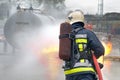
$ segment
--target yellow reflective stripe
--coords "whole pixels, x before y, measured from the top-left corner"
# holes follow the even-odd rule
[[[76,43],[87,43],[87,39],[76,39]]]
[[[80,51],[83,51],[83,44],[79,44],[78,46]]]
[[[66,75],[75,73],[80,72],[90,71],[95,72],[95,70],[91,67],[83,67],[85,68],[80,67],[78,68],[70,69],[63,72],[66,74]]]
[[[80,62],[83,63],[85,62],[85,59],[81,59]]]

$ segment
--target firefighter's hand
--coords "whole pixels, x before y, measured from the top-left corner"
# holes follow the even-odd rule
[[[102,63],[98,63],[100,67],[101,70],[104,66]]]

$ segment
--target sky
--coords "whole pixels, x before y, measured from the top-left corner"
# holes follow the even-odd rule
[[[81,9],[84,13],[93,14],[97,14],[98,10],[98,0],[66,0],[65,3],[68,9],[72,10],[75,9]],[[104,7],[103,10],[104,8],[103,12],[104,14],[108,12],[120,12],[120,7],[119,3],[120,5],[120,0],[105,0],[103,1],[104,5],[103,3]]]

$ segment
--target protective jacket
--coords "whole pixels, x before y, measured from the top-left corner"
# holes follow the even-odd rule
[[[71,68],[66,68],[64,71],[65,75],[67,76],[76,74],[80,73],[81,74],[87,73],[87,74],[89,73],[93,73],[94,75],[95,71],[92,64],[90,52],[92,51],[90,50],[94,51],[94,53],[96,57],[97,58],[98,58],[102,55],[104,55],[104,48],[100,41],[99,40],[96,36],[92,31],[86,29],[82,26],[81,25],[80,23],[75,23],[71,25],[73,26],[72,27],[74,31],[75,36],[74,39],[74,44],[75,42],[73,53],[74,51],[75,57],[74,55],[75,62],[74,66]]]

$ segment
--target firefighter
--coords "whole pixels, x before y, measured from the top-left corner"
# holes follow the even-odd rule
[[[91,31],[84,28],[85,23],[84,20],[84,16],[83,12],[79,10],[75,10],[68,14],[67,21],[71,25],[72,29],[72,34],[74,35],[73,42],[72,46],[73,46],[72,50],[72,54],[74,54],[74,56],[71,56],[71,57],[70,61],[72,58],[73,62],[72,60],[73,63],[71,67],[71,63],[70,65],[69,61],[65,61],[64,71],[66,78],[66,80],[97,80],[96,76],[96,72],[94,67],[93,64],[92,57],[91,53],[95,53],[94,54],[97,59],[101,56],[104,55],[104,48],[103,46],[97,37],[94,32]],[[103,66],[102,64],[102,66],[101,69]]]

